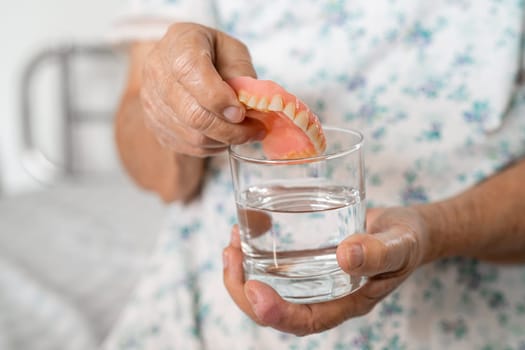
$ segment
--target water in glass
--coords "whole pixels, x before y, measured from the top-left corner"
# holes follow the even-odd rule
[[[244,268],[247,279],[256,279],[271,285],[284,299],[294,302],[307,303],[320,302],[333,299],[350,293],[364,284],[366,277],[350,276],[340,269],[335,254],[338,244],[349,235],[364,233],[365,203],[358,190],[351,187],[303,184],[305,185],[275,185],[253,186],[244,191],[237,201],[237,206],[244,257]]]

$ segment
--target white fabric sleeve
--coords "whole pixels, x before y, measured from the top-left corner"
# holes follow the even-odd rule
[[[124,44],[133,41],[158,40],[164,35],[169,25],[175,22],[193,22],[212,27],[216,27],[216,16],[214,0],[128,0],[129,5],[126,11],[117,17],[108,36],[108,40],[114,44]]]

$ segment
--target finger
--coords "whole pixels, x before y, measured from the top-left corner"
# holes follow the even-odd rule
[[[343,241],[338,247],[336,252],[338,263],[344,271],[352,275],[358,275],[373,276],[388,273],[396,274],[405,272],[409,266],[411,268],[419,253],[417,241],[412,233],[395,228],[389,231],[370,234],[359,234],[353,235]]]
[[[187,31],[174,42],[175,46],[171,48],[175,58],[171,66],[178,81],[198,102],[202,107],[215,115],[234,123],[240,122],[244,119],[245,111],[232,88],[225,82],[215,67],[217,57],[225,57],[219,50],[226,50],[228,54],[227,58],[233,61],[225,63],[222,58],[219,63],[230,66],[234,65],[238,62],[251,62],[248,51],[244,45],[233,39],[228,40],[227,45],[215,46],[218,38],[223,38],[227,35],[201,26],[196,26],[195,30]],[[248,73],[242,70],[247,66],[245,63],[237,67],[239,74],[253,74],[253,66]]]
[[[382,208],[370,208],[366,210],[366,219],[367,227],[373,225],[376,220],[384,211],[384,209]]]
[[[166,138],[162,133],[156,136],[159,143],[164,147],[172,151],[177,153],[200,158],[203,158],[216,155],[226,151],[228,147],[222,148],[202,148],[191,146],[182,142],[176,141],[171,138]]]
[[[153,130],[152,132],[159,144],[165,148],[180,154],[202,158],[218,154],[227,150],[227,146],[219,147],[220,146],[208,147],[200,147],[188,144],[182,140],[178,139],[170,130],[161,126],[152,126],[148,124],[148,128]]]
[[[222,143],[206,137],[192,130],[188,130],[179,126],[177,126],[173,129],[168,128],[155,120],[147,120],[147,126],[152,129],[156,136],[162,139],[165,144],[173,148],[184,145],[189,148],[201,149],[204,151],[209,151],[214,153],[218,150],[219,152],[228,148],[228,146]]]
[[[215,60],[217,69],[222,78],[225,80],[240,76],[249,76],[255,78],[257,77],[248,48],[241,42],[221,32],[218,32],[216,42],[216,58]]]
[[[227,149],[227,145],[221,142],[212,139],[199,132],[184,126],[174,117],[173,111],[163,104],[161,99],[155,96],[155,91],[148,89],[144,89],[141,94],[142,105],[146,113],[145,123],[154,133],[162,144],[182,153],[194,155],[201,154],[214,154]],[[183,152],[179,147],[183,148],[188,151]],[[210,149],[209,153],[205,149]]]
[[[356,292],[364,298],[369,299],[373,303],[377,303],[397,288],[409,275],[404,275],[393,277],[387,277],[384,275],[370,277],[366,284]]]
[[[264,137],[266,132],[263,124],[258,121],[251,118],[247,118],[238,124],[234,124],[227,122],[205,108],[178,83],[175,82],[168,88],[169,92],[164,97],[165,103],[172,109],[173,113],[184,126],[195,130],[200,133],[214,140],[227,144],[241,144],[249,141],[260,140]]]
[[[261,282],[252,280],[245,283],[245,292],[255,315],[257,320],[262,324],[284,332],[291,333],[300,336],[321,332],[332,328],[352,317],[360,316],[370,311],[377,301],[364,295],[358,291],[345,297],[324,303],[314,304],[296,304],[285,301],[269,286]]]
[[[199,148],[213,150],[219,149],[222,150],[227,149],[227,145],[218,141],[209,138],[191,129],[186,128],[176,123],[169,123],[169,127],[165,122],[154,117],[148,116],[145,120],[146,126],[166,145],[172,146],[174,147],[180,144],[184,144],[191,148]]]
[[[258,321],[244,293],[244,273],[242,263],[242,253],[240,249],[240,243],[238,229],[236,225],[232,231],[232,238],[229,246],[224,249],[223,254],[223,280],[226,288],[233,300],[242,311],[255,321]]]
[[[241,249],[240,232],[239,226],[238,225],[234,225],[232,229],[230,243],[231,246],[236,249]]]

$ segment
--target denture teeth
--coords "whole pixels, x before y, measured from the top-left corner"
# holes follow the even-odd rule
[[[268,106],[268,99],[266,97],[262,97],[260,101],[257,104],[256,109],[262,111],[266,111]]]
[[[283,100],[282,96],[278,95],[274,95],[269,105],[268,106],[268,110],[273,111],[282,111],[283,109]]]
[[[313,143],[316,150],[320,153],[322,153],[323,152],[325,147],[323,146],[323,142],[322,138],[318,137],[314,139],[313,138],[312,143]]]
[[[318,153],[322,153],[320,152],[319,151],[319,142],[316,140],[311,140],[312,143],[316,152]]]
[[[254,96],[250,96],[249,100],[246,103],[246,105],[252,108],[255,108],[256,107],[258,102],[256,97]]]
[[[289,102],[285,107],[283,111],[291,120],[293,120],[295,115],[295,105],[293,102]]]
[[[308,113],[305,111],[301,111],[295,116],[294,123],[298,126],[304,131],[306,131],[308,126],[308,120],[309,122]]]
[[[250,95],[246,92],[242,90],[241,90],[238,95],[238,97],[239,101],[245,104],[247,104],[250,98]]]
[[[314,143],[314,142],[318,143],[319,139],[319,127],[317,126],[318,125],[314,123],[310,125],[306,131],[306,133],[311,141]],[[317,147],[319,145],[315,145],[317,149]]]

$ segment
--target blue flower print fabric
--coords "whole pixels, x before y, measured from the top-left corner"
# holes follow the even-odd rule
[[[365,137],[367,185],[367,200],[370,206],[408,205],[439,200],[459,193],[498,171],[525,152],[525,90],[516,82],[522,67],[524,2],[517,0],[448,0],[426,1],[400,0],[356,1],[334,0],[242,0],[203,1],[210,5],[215,25],[247,44],[259,77],[276,81],[305,101],[322,119],[323,124],[349,127],[362,131]],[[213,157],[201,199],[188,206],[173,205],[151,262],[117,326],[106,342],[106,349],[287,349],[294,350],[335,349],[450,349],[525,350],[525,267],[493,265],[466,258],[449,258],[423,266],[367,315],[350,320],[328,332],[300,338],[255,325],[236,307],[223,286],[221,254],[228,241],[231,227],[236,221],[232,187],[226,156]],[[171,6],[174,13],[197,0],[144,1],[143,6]]]

